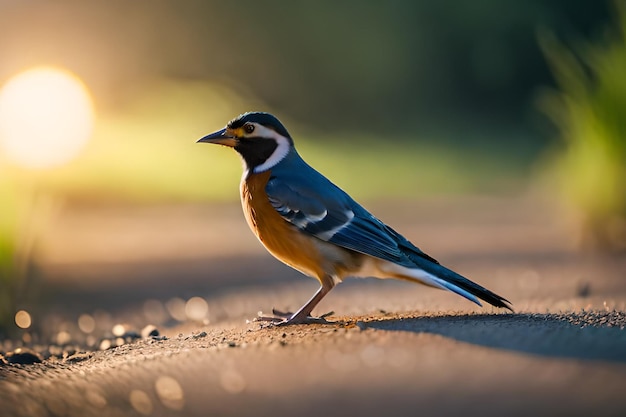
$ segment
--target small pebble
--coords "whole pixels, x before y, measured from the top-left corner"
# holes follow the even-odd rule
[[[6,357],[6,361],[10,364],[28,364],[41,363],[42,359],[40,355],[33,351],[27,350],[23,348],[19,348],[14,351],[7,353]]]
[[[146,325],[141,331],[141,337],[143,338],[158,337],[160,334],[158,329],[153,325]]]

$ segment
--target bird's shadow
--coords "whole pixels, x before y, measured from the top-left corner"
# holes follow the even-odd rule
[[[621,315],[617,320],[612,320],[610,316],[591,318],[587,315],[573,313],[569,315],[557,314],[501,314],[497,315],[483,314],[453,315],[396,319],[398,318],[381,318],[367,323],[367,327],[381,330],[436,334],[470,344],[540,356],[586,360],[626,363],[626,329],[624,329],[624,319]]]

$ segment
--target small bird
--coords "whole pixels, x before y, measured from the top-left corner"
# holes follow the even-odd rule
[[[274,317],[262,317],[258,319],[274,322],[280,325],[325,322],[324,317],[311,317],[312,310],[334,286],[349,276],[359,277],[396,278],[454,292],[479,305],[479,298],[494,306],[511,310],[509,301],[445,267],[374,216],[333,183],[306,163],[295,149],[293,139],[281,122],[273,115],[263,112],[247,112],[228,122],[225,128],[201,138],[198,142],[217,144],[233,148],[243,158],[244,170],[240,186],[240,195],[245,217],[250,228],[267,250],[279,260],[304,274],[319,280],[321,287],[296,313],[284,313],[274,310]]]

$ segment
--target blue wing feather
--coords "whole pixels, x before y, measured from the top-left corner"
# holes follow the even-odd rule
[[[319,173],[305,163],[296,152],[292,151],[278,164],[272,168],[271,176],[266,186],[266,191],[272,205],[283,218],[302,231],[318,238],[348,249],[412,268],[419,268],[441,279],[444,287],[477,303],[476,296],[495,306],[511,309],[507,300],[445,267],[422,251],[397,232],[376,218],[344,192]]]
[[[367,212],[361,206],[355,207],[355,216],[349,225],[336,232],[329,240],[331,242],[343,247],[397,263],[407,263],[406,255],[403,254],[398,245],[384,230],[384,224]]]
[[[272,174],[266,186],[266,192],[272,205],[283,218],[304,232],[321,239],[355,251],[393,262],[408,266],[414,265],[411,255],[437,263],[438,262],[424,253],[399,234],[379,220],[326,178],[309,166],[294,153],[272,169]],[[298,163],[297,170],[290,166],[294,161]],[[299,158],[295,161],[289,160]]]

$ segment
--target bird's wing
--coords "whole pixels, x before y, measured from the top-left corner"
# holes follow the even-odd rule
[[[277,212],[286,220],[302,231],[325,241],[368,255],[402,264],[412,265],[411,254],[436,262],[392,229],[376,218],[337,187],[321,176],[312,181],[294,181],[293,176],[288,182],[277,177],[270,178],[266,190],[269,200]],[[408,248],[410,254],[405,253]]]

